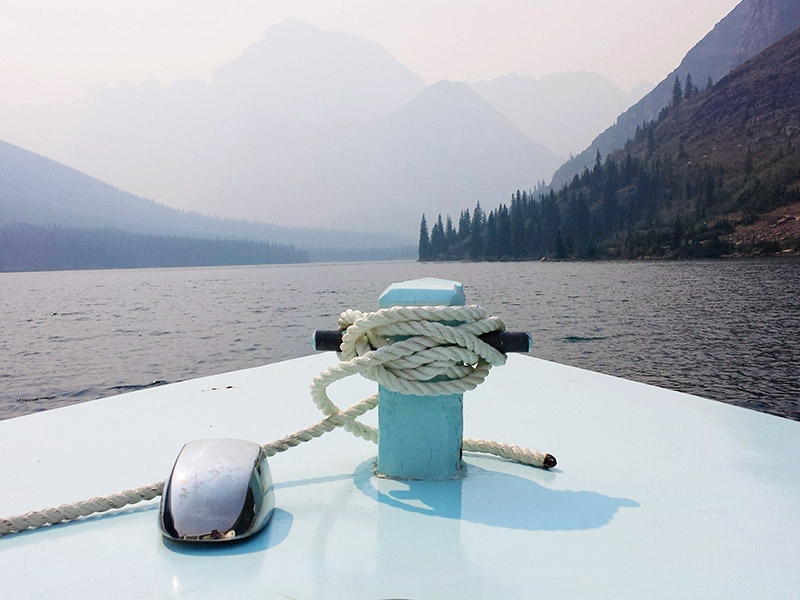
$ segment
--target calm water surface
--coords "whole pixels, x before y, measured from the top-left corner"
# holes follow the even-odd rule
[[[311,353],[311,332],[319,328],[335,328],[336,317],[345,308],[374,309],[380,292],[390,283],[429,275],[463,281],[468,303],[480,304],[503,318],[509,329],[530,331],[534,339],[534,356],[687,392],[800,420],[800,260],[789,258],[694,262],[514,263],[447,263],[422,265],[411,262],[0,274],[0,419],[7,418],[150,386],[264,364]]]

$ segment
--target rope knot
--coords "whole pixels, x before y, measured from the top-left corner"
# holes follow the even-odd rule
[[[338,355],[341,362],[320,373],[311,384],[311,396],[316,405],[328,418],[343,413],[327,396],[327,387],[336,381],[357,373],[384,386],[389,390],[411,395],[431,396],[461,393],[475,388],[487,377],[490,367],[505,364],[506,356],[477,337],[490,331],[504,330],[503,321],[477,306],[434,307],[394,307],[366,313],[350,309],[340,314],[339,327],[345,330]],[[357,436],[377,442],[378,430],[352,418],[347,418],[343,427]]]

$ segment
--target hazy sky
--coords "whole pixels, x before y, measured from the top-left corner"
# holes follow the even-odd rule
[[[33,0],[0,0],[0,101],[8,104],[61,102],[83,97],[91,86],[156,79],[165,87],[182,78],[208,79],[216,68],[241,54],[247,46],[260,40],[267,26],[293,17],[326,29],[342,30],[382,44],[403,63],[430,83],[443,79],[481,81],[511,72],[538,77],[556,72],[585,69],[601,73],[628,91],[641,80],[657,83],[677,65],[685,53],[737,4],[737,0],[394,0]]]

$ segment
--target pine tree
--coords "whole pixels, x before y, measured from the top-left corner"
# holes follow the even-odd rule
[[[496,222],[495,211],[491,211],[486,221],[486,248],[483,258],[486,260],[496,260],[499,256],[497,223]]]
[[[469,209],[465,209],[467,210],[462,211],[459,221],[458,232],[458,240],[463,241],[469,237],[471,228],[471,219]]]
[[[485,258],[483,243],[485,219],[484,214],[479,201],[478,201],[473,212],[471,230],[471,234],[470,255],[473,260],[480,260]]]
[[[684,96],[686,99],[690,99],[694,95],[694,91],[691,75],[690,73],[687,73],[685,85]]]
[[[456,239],[456,232],[453,226],[452,220],[449,213],[446,218],[445,234],[446,244],[449,251],[455,245]]]
[[[616,193],[616,188],[611,188],[604,195],[600,205],[601,217],[601,226],[603,231],[603,235],[598,237],[604,237],[610,235],[614,231],[616,224],[619,220],[619,205]]]
[[[752,152],[750,146],[748,146],[747,151],[745,163],[745,175],[748,177],[752,175],[754,169],[753,164],[753,159]]]
[[[673,98],[672,103],[673,107],[678,107],[683,99],[683,91],[679,77],[676,74],[673,87]]]
[[[572,198],[567,207],[567,211],[565,217],[565,226],[567,238],[571,241],[571,245],[577,255],[583,257],[587,256],[590,252],[591,219],[590,210],[582,191],[579,191],[577,195]]]
[[[498,209],[496,218],[497,228],[497,243],[498,257],[506,260],[510,258],[512,253],[511,240],[511,222],[508,207],[504,204]]]
[[[556,242],[559,238],[560,220],[560,213],[556,201],[555,193],[551,190],[550,194],[542,199],[541,206],[541,255],[548,255],[553,254],[556,250]]]
[[[523,209],[524,195],[518,190],[515,196],[512,196],[512,201],[510,211],[510,255],[516,258],[520,258],[524,256],[525,250],[525,219]]]
[[[440,213],[437,221],[434,225],[431,231],[430,242],[431,254],[431,258],[436,259],[443,259],[446,252],[447,246],[442,218]]]
[[[420,232],[418,250],[418,257],[419,261],[423,261],[428,260],[430,253],[430,241],[426,219],[423,213],[420,226]]]
[[[567,254],[565,245],[562,238],[560,231],[557,234],[555,246],[555,254],[557,258],[566,258]]]
[[[527,211],[526,236],[527,243],[526,254],[529,258],[539,258],[542,256],[541,247],[541,221],[540,217],[541,195],[540,200],[535,202],[532,198],[529,203]]]

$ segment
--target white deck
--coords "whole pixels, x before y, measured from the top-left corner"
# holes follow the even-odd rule
[[[461,481],[396,483],[371,476],[377,447],[338,430],[270,460],[279,510],[263,534],[239,545],[192,547],[164,543],[157,527],[157,501],[82,521],[0,538],[0,598],[651,598],[797,598],[800,591],[800,423],[522,356],[510,356],[508,365],[494,370],[485,384],[465,397],[465,434],[532,447],[557,456],[559,466],[550,472],[474,455],[467,456],[468,476]],[[0,422],[0,515],[6,516],[164,480],[183,442],[204,437],[234,437],[266,442],[320,419],[306,392],[312,376],[337,359],[330,353],[148,390]],[[357,377],[333,387],[333,399],[343,407],[374,390],[374,384]]]

